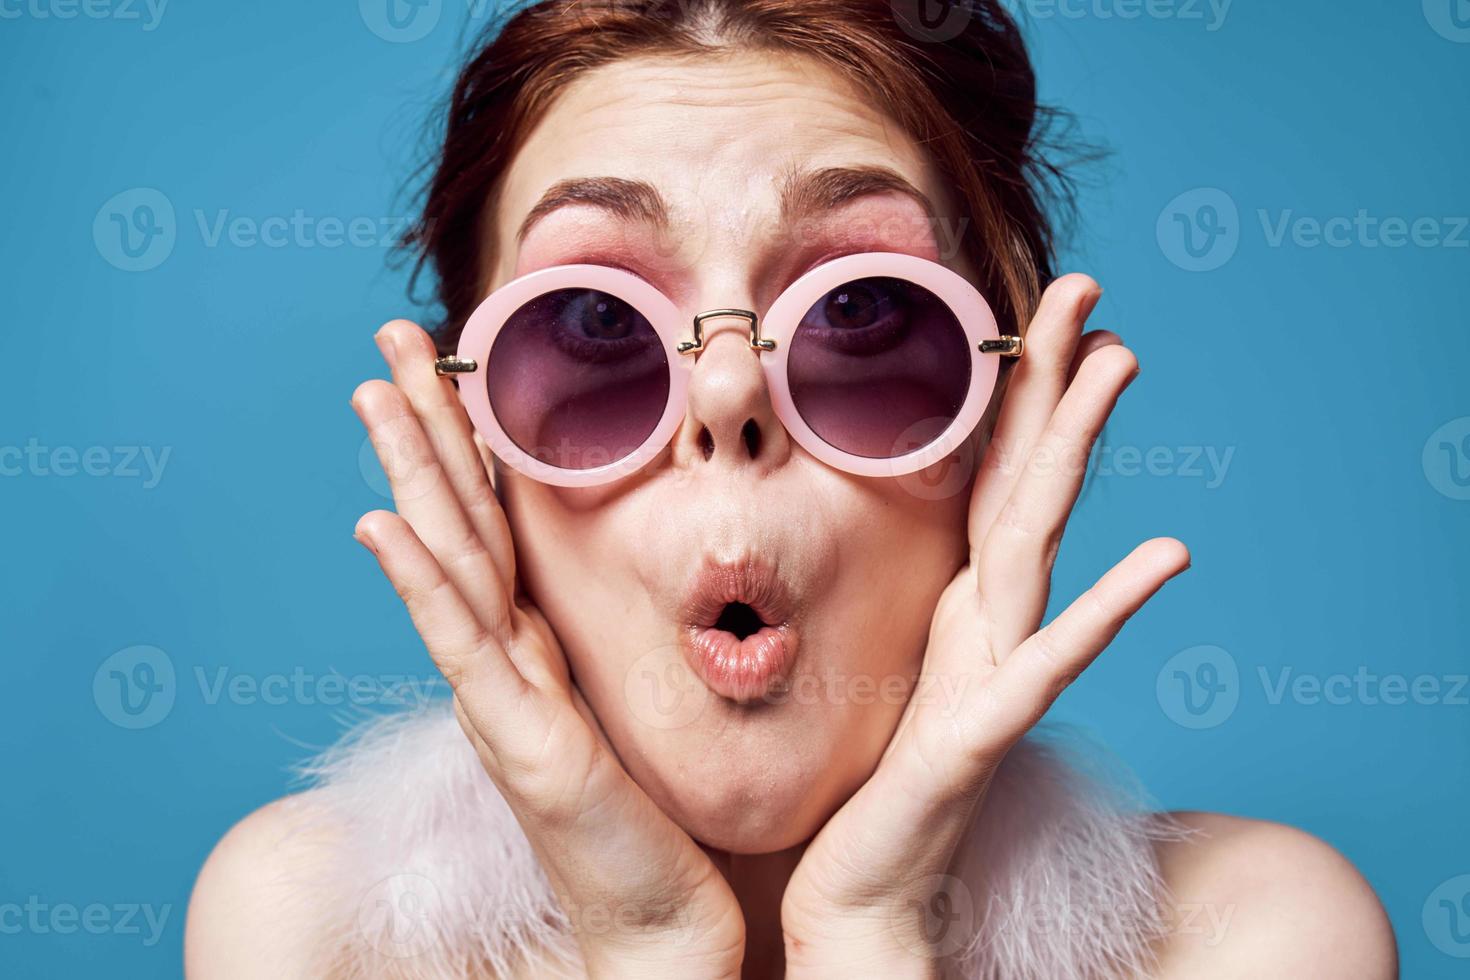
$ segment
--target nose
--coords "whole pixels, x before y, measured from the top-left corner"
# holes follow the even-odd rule
[[[701,466],[754,467],[762,474],[781,464],[790,454],[790,439],[775,414],[760,357],[765,356],[750,346],[750,320],[741,316],[721,315],[703,321],[703,351],[684,355],[697,358],[690,378],[686,418],[673,442],[674,465],[692,470]]]

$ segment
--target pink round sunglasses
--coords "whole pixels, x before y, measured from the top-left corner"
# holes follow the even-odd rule
[[[959,447],[979,422],[995,390],[999,357],[1021,357],[1023,338],[1000,334],[988,302],[965,278],[935,262],[902,253],[873,252],[845,255],[812,268],[781,292],[762,319],[747,309],[712,309],[687,319],[669,298],[647,281],[621,269],[588,264],[554,266],[518,277],[492,292],[469,317],[454,355],[436,361],[437,373],[456,376],[461,399],[475,427],[502,461],[537,481],[560,486],[594,486],[633,474],[667,446],[683,418],[694,360],[705,347],[705,322],[724,317],[747,321],[749,347],[759,355],[776,415],[798,445],[826,464],[862,476],[899,477],[938,462]]]

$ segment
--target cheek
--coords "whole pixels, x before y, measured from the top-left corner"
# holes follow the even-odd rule
[[[820,489],[827,502],[819,522],[840,529],[838,556],[813,608],[813,657],[808,663],[816,672],[843,674],[881,684],[910,676],[918,669],[937,599],[967,559],[966,521],[973,468],[959,452],[956,459],[901,480],[843,477]]]
[[[578,636],[588,632],[591,624],[606,624],[618,603],[614,600],[619,588],[626,594],[634,589],[627,576],[627,546],[633,532],[624,509],[602,500],[602,488],[572,489],[551,487],[514,472],[502,470],[497,473],[501,499],[515,544],[516,571],[519,584],[557,630],[558,635]]]
[[[903,478],[870,481],[870,493],[863,499],[860,512],[851,514],[844,523],[844,537],[850,537],[843,578],[854,577],[852,584],[862,590],[869,632],[854,630],[852,636],[882,637],[884,642],[870,645],[869,656],[900,672],[919,663],[900,664],[895,650],[921,651],[938,597],[968,559],[967,519],[975,469],[975,453],[962,448],[945,461]]]
[[[947,578],[953,575],[967,554],[967,514],[979,460],[980,444],[978,437],[972,436],[960,448],[940,462],[914,473],[895,478],[872,481],[874,505],[865,520],[886,543],[885,551],[897,563],[910,570],[921,570]]]
[[[499,474],[500,494],[515,544],[517,575],[520,587],[549,622],[583,694],[595,705],[614,712],[623,710],[621,692],[629,666],[661,640],[659,625],[637,566],[637,543],[645,537],[638,509],[626,497],[607,487],[555,488],[510,471]]]

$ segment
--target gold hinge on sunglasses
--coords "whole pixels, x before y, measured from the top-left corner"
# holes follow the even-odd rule
[[[478,364],[474,359],[462,358],[455,356],[438,357],[435,362],[435,374],[441,376],[475,372],[478,368]]]
[[[738,309],[718,309],[699,313],[693,317],[693,341],[684,341],[679,343],[676,348],[679,354],[698,354],[704,350],[704,341],[703,322],[707,319],[730,316],[743,318],[749,321],[749,346],[754,350],[767,352],[775,350],[777,345],[775,340],[760,338],[757,314],[751,311]]]
[[[997,354],[1004,357],[1017,358],[1023,355],[1024,345],[1024,338],[1020,336],[1002,335],[996,339],[982,341],[979,345],[979,352]]]

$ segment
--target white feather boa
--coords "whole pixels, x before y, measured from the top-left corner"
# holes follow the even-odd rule
[[[322,971],[336,977],[460,978],[470,976],[576,976],[578,962],[567,920],[514,816],[483,770],[447,705],[436,701],[427,710],[370,718],[301,769],[312,784],[311,813],[331,826],[333,842],[318,866],[301,869],[305,900],[292,918],[335,952]],[[1174,825],[1139,808],[1140,797],[1110,764],[1099,770],[1104,754],[1051,734],[1026,739],[1011,751],[995,778],[971,832],[955,857],[944,903],[968,928],[948,939],[946,975],[969,980],[1068,980],[1147,975],[1151,944],[1164,931],[1163,890],[1153,852],[1157,840],[1179,836]]]

